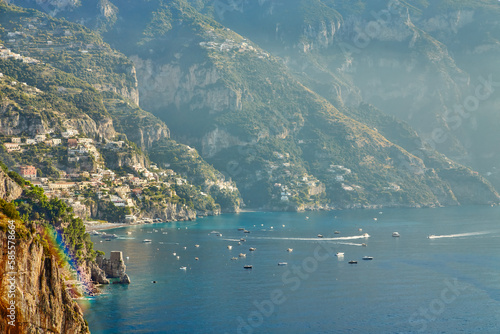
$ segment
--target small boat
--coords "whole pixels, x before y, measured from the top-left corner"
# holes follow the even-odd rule
[[[316,236],[319,238],[323,238],[323,235],[319,234]]]
[[[254,267],[251,265],[244,265],[244,269],[251,269]]]
[[[286,266],[287,264],[287,262],[280,262],[279,261],[278,266]]]
[[[178,261],[180,258],[180,256],[175,257],[177,258]]]
[[[254,251],[257,249],[253,247],[252,247],[248,249],[250,250],[248,251]]]
[[[180,266],[180,270],[187,270],[187,267],[186,266],[182,266],[181,268]]]
[[[231,260],[238,260],[238,258],[236,257],[232,257]]]
[[[244,233],[250,233],[250,231],[248,230],[244,230]]]
[[[354,260],[352,260],[347,263],[351,264],[357,264],[358,262]]]
[[[195,247],[198,248],[201,246],[197,244],[196,243]]]
[[[241,254],[240,252],[239,257],[246,257],[246,254],[242,253]]]
[[[344,256],[344,252],[337,252],[336,255],[338,257],[343,257]]]
[[[215,235],[218,237],[222,237],[222,233],[219,233]]]
[[[293,252],[293,248],[289,248],[288,247],[287,252]]]
[[[379,219],[375,217],[374,216],[373,220],[376,221]]]
[[[400,237],[400,234],[397,232],[393,232],[392,235],[392,237]]]
[[[146,243],[150,243],[153,241],[150,239],[145,239],[141,242]]]
[[[119,237],[115,234],[107,234],[103,233],[101,237],[103,238],[114,239],[115,239]]]
[[[370,235],[368,233],[364,233],[362,236],[366,238],[370,237]]]
[[[366,260],[373,260],[373,257],[369,256],[365,256],[361,259]]]
[[[365,243],[360,244],[364,247],[367,247],[367,244]]]
[[[307,220],[310,218],[307,216],[304,218]]]
[[[436,238],[436,236],[434,235],[428,235],[427,238],[430,239]]]
[[[110,238],[106,238],[105,241],[111,241],[111,239]]]
[[[198,261],[200,259],[197,257],[195,257],[195,260]]]
[[[359,229],[357,230],[361,232],[362,230],[362,228],[357,228]]]
[[[242,239],[241,237],[240,242],[245,242],[247,240],[243,238]]]
[[[238,231],[244,231],[246,229],[242,228],[238,228]]]
[[[232,249],[232,245],[228,245],[227,247],[230,251]]]
[[[340,234],[340,231],[334,231],[334,234]]]
[[[186,248],[188,247],[184,246],[184,250],[188,249]]]
[[[129,235],[131,235],[133,233],[129,231],[129,232],[126,233]]]
[[[167,234],[169,233],[167,232],[162,232],[162,234],[166,235]]]
[[[92,235],[100,235],[101,233],[95,230],[93,230],[89,233]]]

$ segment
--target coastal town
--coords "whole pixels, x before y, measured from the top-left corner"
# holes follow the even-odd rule
[[[152,216],[146,211],[141,209],[140,203],[144,198],[143,192],[151,188],[158,189],[168,189],[166,197],[171,198],[177,197],[175,186],[183,185],[189,187],[195,187],[171,169],[158,167],[154,162],[145,167],[141,162],[127,167],[128,172],[121,171],[117,172],[106,167],[105,160],[100,152],[111,152],[115,153],[124,152],[130,149],[130,143],[122,140],[117,141],[103,140],[99,141],[80,135],[77,130],[67,130],[57,135],[50,131],[44,134],[38,134],[31,138],[25,137],[4,136],[3,147],[8,154],[23,154],[34,148],[46,148],[50,153],[52,148],[59,148],[59,152],[64,152],[65,161],[61,161],[60,156],[58,165],[54,168],[60,177],[47,176],[36,166],[29,164],[20,164],[14,167],[18,174],[30,182],[34,186],[41,187],[49,198],[55,197],[62,200],[73,209],[73,213],[86,221],[89,227],[105,224],[103,220],[97,221],[91,217],[99,216],[95,211],[96,204],[94,199],[119,212],[110,223],[123,223],[132,224],[153,222],[161,218]],[[229,183],[221,182],[218,187],[234,191],[233,187]],[[48,153],[45,157],[54,159],[53,154]],[[200,191],[201,196],[207,196],[205,192]]]

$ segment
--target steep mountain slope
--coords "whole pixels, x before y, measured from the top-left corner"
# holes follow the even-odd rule
[[[138,107],[137,85],[134,64],[120,53],[112,49],[96,34],[82,26],[53,18],[40,12],[7,5],[2,2],[0,8],[1,37],[10,49],[2,48],[3,57],[0,61],[0,70],[4,76],[2,80],[1,133],[6,136],[16,135],[33,136],[40,133],[61,133],[67,130],[77,130],[80,134],[99,141],[127,139],[134,142],[140,149],[131,148],[126,156],[112,157],[105,162],[112,168],[122,168],[125,164],[129,168],[135,164],[146,165],[148,158],[142,151],[151,148],[159,141],[177,144],[169,138],[169,130],[165,124],[154,116]],[[219,196],[220,200],[230,204],[222,210],[237,211],[239,206],[239,196],[235,186],[202,160],[196,169],[203,172],[204,179],[192,179],[204,191]],[[174,157],[179,160],[190,159],[189,155]],[[224,197],[220,193],[221,189],[231,189]],[[87,167],[89,171],[95,170],[95,165]]]
[[[175,138],[197,148],[208,162],[236,181],[248,206],[278,209],[298,209],[318,207],[344,207],[378,205],[426,205],[497,202],[498,195],[485,180],[470,170],[440,155],[424,144],[412,130],[398,124],[401,134],[390,129],[398,123],[394,119],[384,118],[386,133],[378,132],[363,113],[373,109],[363,107],[364,90],[355,86],[357,76],[336,70],[336,66],[347,62],[343,54],[324,55],[322,51],[331,49],[338,30],[349,25],[341,10],[354,15],[382,4],[364,8],[362,1],[354,8],[345,2],[319,1],[270,1],[249,2],[243,1],[222,13],[218,2],[210,6],[210,2],[174,1],[121,2],[113,3],[113,18],[107,21],[103,36],[112,46],[125,52],[135,64],[141,106],[167,122]],[[408,23],[409,30],[424,37],[417,40],[429,60],[443,46],[420,29]],[[88,22],[94,22],[99,14],[88,10],[87,6],[76,5],[59,13],[68,17],[80,11]],[[218,23],[214,18],[267,47],[277,40],[279,45],[268,48],[285,59],[274,57],[250,40]],[[446,59],[444,78],[462,75],[451,59],[440,51],[441,59]],[[451,80],[446,91],[437,94],[440,99],[451,99],[460,94],[456,82]],[[469,194],[458,186],[458,180],[471,180],[473,192]],[[428,73],[441,71],[442,65],[434,65]],[[273,35],[268,34],[270,26],[277,32]],[[405,40],[411,35],[405,32],[401,37]],[[405,141],[405,137],[412,137],[416,140]],[[479,199],[473,195],[484,194]]]
[[[228,27],[249,37],[267,49],[286,60],[287,66],[298,74],[303,82],[340,108],[340,104],[356,106],[364,100],[412,125],[427,144],[456,160],[481,171],[498,185],[497,169],[500,155],[495,145],[496,137],[493,127],[500,123],[498,109],[500,105],[496,79],[499,75],[496,64],[498,57],[498,17],[500,6],[497,1],[335,1],[323,0],[320,5],[313,1],[240,1],[235,7],[228,1],[219,1],[217,6],[212,6],[210,1],[192,1],[198,8]],[[327,6],[333,11],[307,18],[308,10]],[[290,22],[297,22],[295,29],[283,29]]]

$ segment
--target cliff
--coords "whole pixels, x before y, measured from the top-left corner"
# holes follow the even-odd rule
[[[56,334],[77,333],[90,333],[80,308],[72,299],[61,276],[61,272],[53,256],[46,255],[42,244],[36,236],[28,235],[24,237],[17,236],[15,244],[15,275],[8,274],[8,243],[8,233],[0,230],[1,249],[0,249],[0,333],[52,333]],[[15,305],[15,319],[14,326],[9,325],[7,315],[10,314],[8,308],[13,301]],[[9,298],[12,281],[13,282],[14,298]],[[9,281],[10,277],[15,279]]]
[[[1,198],[8,202],[18,198],[21,194],[22,192],[22,188],[14,181],[1,169],[0,170],[0,198]]]

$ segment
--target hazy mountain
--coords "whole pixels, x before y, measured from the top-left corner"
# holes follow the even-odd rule
[[[167,123],[174,138],[197,149],[202,157],[227,176],[235,180],[248,206],[278,209],[289,209],[323,207],[349,207],[365,205],[411,206],[468,203],[498,202],[498,195],[481,176],[434,150],[435,148],[469,165],[480,166],[473,152],[479,136],[495,136],[481,129],[492,124],[477,116],[475,124],[464,118],[462,124],[446,110],[463,100],[474,86],[472,77],[480,69],[466,66],[468,53],[460,47],[460,34],[481,15],[494,15],[488,3],[466,5],[448,1],[446,6],[430,5],[425,2],[349,1],[174,1],[52,1],[44,8],[31,1],[12,1],[16,4],[35,7],[83,24],[92,29],[115,49],[123,52],[134,65],[140,105]],[[470,53],[479,46],[483,56],[494,51],[494,36],[489,36],[481,45],[470,43]],[[495,147],[483,148],[482,156],[495,155]],[[169,159],[153,146],[154,156]],[[492,94],[481,107],[494,104]],[[21,44],[5,42],[12,48],[22,48]],[[460,49],[462,57],[454,58],[454,49]],[[494,167],[494,160],[490,159],[485,167]]]

